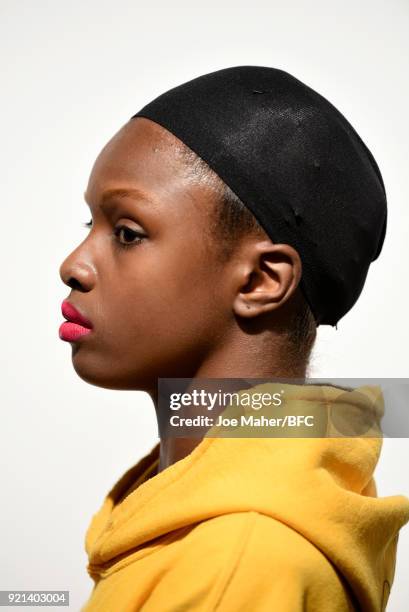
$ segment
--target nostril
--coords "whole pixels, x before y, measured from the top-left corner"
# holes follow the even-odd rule
[[[93,288],[96,277],[96,271],[92,263],[83,261],[81,262],[68,260],[60,267],[60,275],[64,284],[71,288],[84,292],[88,292]]]
[[[83,288],[81,284],[76,278],[72,277],[68,280],[67,284],[70,288],[79,290],[83,290]]]

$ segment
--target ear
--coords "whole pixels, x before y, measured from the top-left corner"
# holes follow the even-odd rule
[[[302,275],[302,264],[298,252],[288,244],[275,244],[269,241],[261,241],[248,245],[243,259],[241,259],[242,266],[239,271],[239,289],[234,300],[233,309],[236,315],[249,318],[279,309],[295,292]]]

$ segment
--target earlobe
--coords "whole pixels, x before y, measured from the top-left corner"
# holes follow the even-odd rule
[[[252,318],[279,309],[295,292],[301,278],[302,268],[301,261],[297,251],[288,244],[271,244],[267,247],[260,248],[255,253],[252,262],[243,275],[241,285],[234,300],[233,309],[236,315],[247,318]]]

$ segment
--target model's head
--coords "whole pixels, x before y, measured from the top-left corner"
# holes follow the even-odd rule
[[[92,219],[92,226],[84,241],[65,259],[60,268],[61,279],[72,289],[68,300],[93,324],[93,332],[73,344],[73,364],[78,374],[90,383],[110,388],[150,388],[158,377],[193,377],[202,363],[225,344],[238,341],[238,335],[277,332],[296,356],[295,346],[300,346],[300,325],[294,325],[296,318],[308,332],[310,344],[316,326],[298,289],[302,269],[299,255],[290,245],[274,245],[246,208],[224,198],[230,192],[212,171],[180,141],[161,126],[145,118],[135,118],[126,123],[103,149],[93,167],[85,194]]]
[[[105,388],[153,390],[159,377],[244,376],[229,367],[229,355],[240,355],[269,364],[266,368],[282,376],[304,376],[319,324],[335,324],[358,298],[370,263],[380,253],[386,226],[383,185],[374,159],[354,131],[347,132],[336,114],[338,138],[332,141],[329,116],[313,107],[308,88],[286,73],[265,68],[239,67],[206,75],[161,96],[129,120],[102,149],[91,171],[85,194],[93,224],[84,240],[63,262],[59,272],[64,283],[72,289],[68,300],[92,323],[92,332],[72,343],[74,367],[81,379]],[[256,78],[251,68],[262,71],[260,89],[248,88],[247,77]],[[266,77],[278,80],[277,89],[266,90]],[[211,368],[223,354],[223,370]],[[294,95],[295,82],[300,84],[303,95]],[[221,88],[220,77],[228,79],[226,91]],[[364,214],[362,222],[356,222],[360,205]],[[259,96],[270,94],[261,104]]]

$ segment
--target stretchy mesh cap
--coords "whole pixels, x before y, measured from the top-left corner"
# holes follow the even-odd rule
[[[235,66],[200,76],[171,89],[155,98],[132,117],[145,117],[159,124],[173,134],[205,161],[242,201],[253,214],[273,242],[290,244],[298,251],[302,264],[300,287],[318,324],[335,325],[355,304],[363,288],[370,264],[381,252],[386,230],[387,208],[385,188],[379,168],[372,154],[346,118],[324,97],[287,72],[270,67],[252,66]]]

